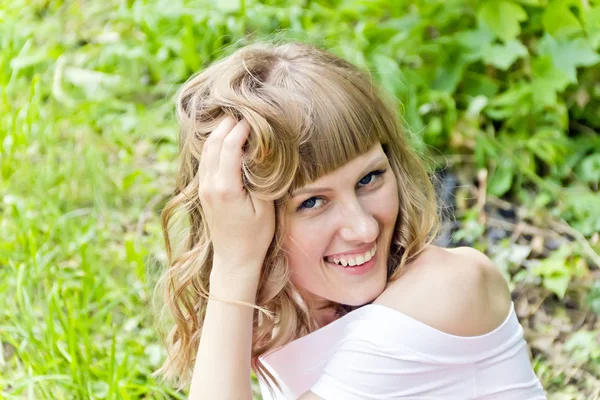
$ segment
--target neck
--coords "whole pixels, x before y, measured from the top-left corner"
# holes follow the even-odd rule
[[[338,315],[337,314],[337,310],[333,306],[328,308],[319,310],[312,312],[314,317],[318,324],[319,328],[321,328],[327,325],[337,319]]]
[[[308,309],[320,328],[325,326],[337,319],[337,304],[333,302],[310,293],[304,292],[302,296],[307,305]]]

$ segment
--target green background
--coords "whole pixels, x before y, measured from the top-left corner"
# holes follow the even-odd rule
[[[182,394],[150,377],[166,355],[153,327],[152,287],[166,260],[158,216],[174,184],[177,151],[174,94],[190,74],[258,37],[294,38],[319,44],[365,69],[402,103],[400,111],[415,146],[430,153],[438,168],[449,170],[459,183],[454,199],[457,226],[452,243],[472,245],[487,253],[507,276],[531,352],[534,368],[551,399],[600,399],[600,256],[600,195],[600,2],[591,0],[265,1],[198,2],[177,0],[33,1],[2,1],[0,5],[0,398],[63,399],[185,398]]]

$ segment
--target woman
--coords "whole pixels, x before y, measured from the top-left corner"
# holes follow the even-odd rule
[[[338,399],[447,399],[451,398],[520,399],[546,398],[531,365],[506,283],[487,257],[471,248],[444,249],[431,245],[438,225],[435,195],[423,162],[409,145],[399,125],[394,103],[375,87],[366,74],[345,61],[314,46],[298,43],[271,44],[259,43],[242,48],[190,79],[182,88],[178,100],[178,116],[181,124],[180,163],[175,194],[162,213],[169,265],[161,284],[175,323],[167,339],[169,357],[159,373],[190,386],[190,399],[251,399],[250,368],[258,375],[265,398]],[[173,221],[179,210],[190,219],[174,252],[171,241]]]

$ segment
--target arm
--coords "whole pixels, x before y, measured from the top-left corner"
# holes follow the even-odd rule
[[[249,306],[228,303],[211,299],[208,303],[199,347],[194,369],[190,391],[190,399],[252,399],[251,390],[250,370],[252,334],[252,325],[254,309]],[[210,290],[211,296],[221,299],[232,300],[254,304],[258,282],[258,277],[249,277],[246,281],[242,280],[236,281],[219,272],[219,266],[214,265],[211,277]]]
[[[227,117],[210,135],[203,146],[198,172],[199,180],[199,196],[213,247],[213,262],[210,277],[210,298],[207,305],[190,388],[190,399],[230,399],[235,400],[252,399],[250,375],[254,305],[262,267],[267,250],[273,238],[275,226],[275,214],[273,202],[259,199],[247,191],[243,183],[241,169],[242,149],[251,128],[244,119],[236,124],[235,119]]]

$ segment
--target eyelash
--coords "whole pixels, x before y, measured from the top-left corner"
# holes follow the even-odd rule
[[[366,187],[372,185],[378,180],[380,179],[382,175],[386,172],[386,168],[382,170],[376,170],[369,173],[359,180],[359,183],[363,180],[368,177],[373,176],[374,179],[373,179],[368,183],[361,187]],[[297,211],[301,212],[305,212],[316,209],[314,207],[312,208],[308,208],[304,206],[305,203],[309,201],[314,199],[317,200],[322,200],[322,198],[314,196],[304,201],[298,206]]]

